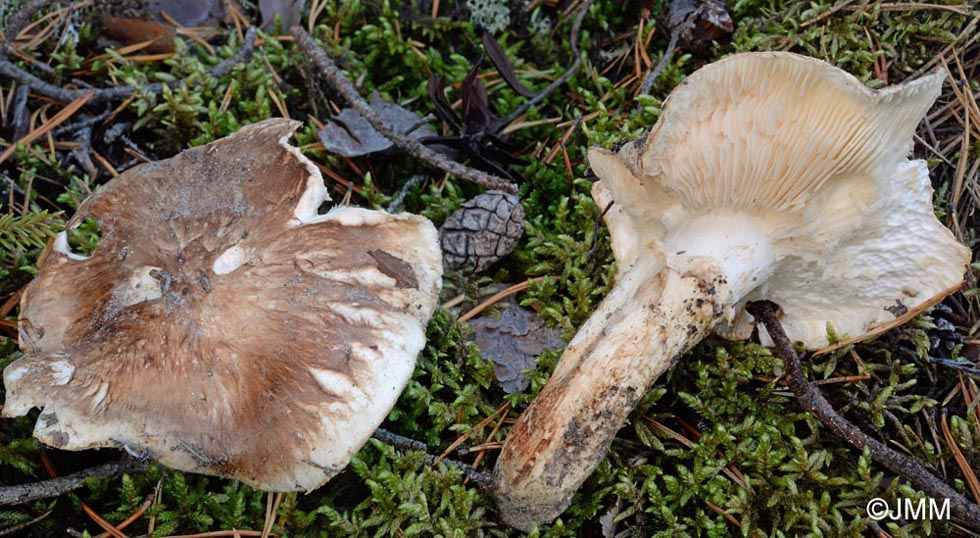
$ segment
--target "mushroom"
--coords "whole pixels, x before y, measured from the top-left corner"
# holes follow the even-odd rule
[[[20,318],[21,344],[27,354],[4,369],[6,396],[3,416],[13,417],[41,407],[34,435],[47,445],[68,450],[115,446],[183,471],[234,478],[265,491],[313,490],[341,470],[385,418],[408,381],[425,340],[424,327],[436,305],[441,283],[441,261],[436,229],[423,217],[338,206],[321,215],[317,210],[329,197],[317,167],[286,141],[300,122],[275,119],[244,127],[227,138],[125,172],[88,199],[66,225],[71,229],[87,217],[98,219],[103,233],[95,252],[86,257],[71,250],[63,231],[39,262],[39,275],[23,293]]]
[[[788,53],[746,53],[732,56],[695,72],[670,96],[660,119],[649,134],[614,152],[592,147],[589,162],[600,179],[592,191],[601,208],[615,202],[606,217],[618,270],[616,285],[569,344],[547,385],[514,425],[494,470],[494,491],[503,519],[522,530],[557,517],[606,453],[613,438],[638,400],[678,357],[712,331],[727,338],[748,338],[753,322],[743,307],[747,301],[768,299],[782,306],[782,323],[790,337],[810,348],[826,346],[828,324],[842,337],[866,334],[924,303],[937,301],[960,285],[970,254],[934,216],[927,164],[908,160],[915,127],[940,93],[944,76],[937,73],[876,92],[850,75],[824,62]]]

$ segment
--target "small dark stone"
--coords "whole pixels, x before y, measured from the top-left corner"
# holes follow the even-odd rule
[[[515,195],[499,191],[491,190],[463,203],[458,210],[449,217],[440,229],[440,240],[446,266],[451,269],[471,268],[475,272],[483,271],[497,261],[512,252],[523,232],[524,212],[519,200]]]
[[[959,345],[963,343],[963,337],[957,329],[951,318],[954,316],[952,309],[946,305],[941,303],[934,306],[930,314],[933,319],[935,328],[927,330],[927,334],[930,342],[930,356],[938,358],[947,359],[952,358],[952,351]]]

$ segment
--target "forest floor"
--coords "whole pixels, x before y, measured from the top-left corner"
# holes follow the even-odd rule
[[[980,7],[968,1],[908,2],[753,0],[695,2],[550,0],[227,2],[89,1],[73,2],[3,2],[0,91],[0,369],[24,355],[18,344],[18,297],[36,274],[41,251],[87,197],[125,170],[224,137],[245,125],[276,116],[302,121],[292,141],[321,168],[332,199],[351,205],[420,213],[438,226],[485,188],[392,150],[342,156],[324,144],[350,144],[320,132],[348,104],[304,54],[287,28],[297,23],[312,34],[366,100],[373,92],[415,114],[458,143],[453,159],[516,183],[526,227],[514,251],[480,271],[448,270],[417,371],[382,428],[427,446],[425,453],[383,437],[371,440],[327,486],[307,494],[266,494],[234,481],[177,472],[112,449],[66,452],[46,447],[31,437],[39,413],[0,421],[0,490],[124,461],[129,472],[87,479],[72,492],[0,507],[0,536],[519,536],[499,519],[491,495],[449,460],[489,473],[514,420],[546,382],[565,344],[612,287],[615,267],[601,210],[592,199],[587,149],[636,139],[654,125],[670,92],[697,68],[725,56],[744,51],[790,51],[826,60],[876,89],[939,70],[948,74],[942,95],[919,127],[912,156],[929,162],[936,215],[976,256],[980,199]],[[830,431],[802,407],[786,385],[781,357],[756,343],[710,337],[690,351],[643,397],[605,458],[558,521],[532,530],[530,536],[980,536],[980,529],[954,520],[871,520],[865,510],[870,499],[921,499],[928,495]],[[806,374],[842,415],[885,444],[913,458],[968,499],[980,504],[980,308],[975,265],[962,289],[908,322],[877,337],[802,360]],[[71,248],[92,253],[102,236],[97,220],[86,220],[68,232]],[[542,90],[571,70],[569,78],[545,95]],[[446,91],[430,90],[432,76],[442,77]],[[425,454],[447,456],[439,464]]]

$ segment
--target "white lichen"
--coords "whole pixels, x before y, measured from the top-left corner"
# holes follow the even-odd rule
[[[492,33],[498,33],[506,29],[510,22],[510,13],[509,2],[506,0],[467,0],[467,4],[470,14],[470,21],[476,26]]]

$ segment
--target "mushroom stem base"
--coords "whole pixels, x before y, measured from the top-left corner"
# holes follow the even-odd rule
[[[648,260],[640,260],[625,275],[571,341],[547,385],[517,421],[505,443],[495,469],[493,490],[501,516],[508,524],[527,531],[535,524],[552,521],[570,504],[572,496],[604,457],[617,431],[624,425],[631,410],[660,375],[684,352],[708,333],[722,317],[732,298],[727,283],[718,266],[705,260],[681,273]]]

